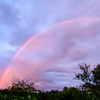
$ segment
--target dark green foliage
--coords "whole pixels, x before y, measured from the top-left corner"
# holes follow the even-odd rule
[[[4,89],[6,90],[0,90],[0,100],[100,100],[100,98],[97,96],[90,95],[88,94],[84,91],[80,91],[77,89],[73,87],[70,88],[66,91],[67,90],[63,91],[54,90],[43,92],[45,91],[41,92],[41,90],[39,93],[35,93],[31,91],[22,91],[24,90],[18,91],[11,91]]]
[[[100,65],[99,64],[93,69],[95,70],[92,70],[93,77],[93,81],[94,85],[98,86],[97,87],[97,91],[100,91]]]
[[[68,89],[69,88],[65,86],[63,89],[63,91],[67,91]]]

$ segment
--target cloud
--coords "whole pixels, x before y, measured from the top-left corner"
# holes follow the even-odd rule
[[[17,76],[23,78],[28,77],[26,78],[31,77],[35,80],[39,80],[38,84],[39,84],[41,89],[47,89],[56,87],[55,88],[55,89],[60,88],[60,89],[66,84],[69,86],[73,86],[75,85],[75,80],[73,83],[73,80],[74,72],[79,71],[77,64],[85,62],[91,64],[99,63],[99,54],[100,56],[99,49],[100,49],[99,42],[100,35],[99,33],[100,21],[98,20],[92,21],[94,20],[85,21],[85,20],[77,22],[69,23],[64,24],[53,27],[52,26],[63,21],[71,19],[86,18],[99,17],[100,5],[99,1],[97,2],[84,0],[86,1],[62,0],[41,0],[37,1],[29,0],[16,0],[18,1],[8,0],[10,1],[4,0],[6,1],[0,1],[0,57],[1,61],[0,62],[0,68],[4,68],[2,71],[8,66],[12,66],[6,79],[4,85],[6,82],[10,82],[12,76]],[[39,33],[39,31],[43,33],[40,35],[23,49],[23,50],[17,57],[13,58],[14,56],[24,43],[32,37]],[[76,82],[77,85],[79,83],[77,82]]]
[[[85,62],[93,62],[91,61],[97,57],[96,53],[95,55],[93,54],[95,51],[96,49],[98,52],[98,46],[99,38],[98,38],[99,34],[98,32],[97,34],[97,29],[99,29],[99,22],[95,22],[95,26],[94,23],[94,21],[85,21],[85,23],[80,21],[80,22],[65,24],[56,26],[47,31],[40,35],[28,45],[27,45],[21,53],[15,58],[11,64],[12,67],[9,73],[10,80],[13,75],[16,76],[18,76],[22,78],[28,77],[32,77],[35,81],[38,81],[38,84],[44,83],[42,84],[47,84],[47,86],[53,86],[54,84],[59,86],[60,85],[67,83],[68,86],[74,86],[75,83],[79,83],[77,81],[73,80],[74,74],[74,72],[78,72],[79,70],[78,66],[77,64]],[[40,85],[41,89],[43,88],[47,89],[46,88]],[[97,43],[95,40],[98,39],[98,41]],[[87,26],[85,25],[86,23],[87,25]],[[24,69],[24,73],[23,71]]]

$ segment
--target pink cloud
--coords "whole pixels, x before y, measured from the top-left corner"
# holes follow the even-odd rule
[[[97,28],[99,31],[99,27],[98,23],[100,22],[95,22],[95,26],[94,23],[94,21],[84,21],[86,22],[81,21],[79,22],[70,23],[66,24],[57,26],[45,32],[38,37],[34,40],[16,57],[11,64],[11,69],[5,81],[6,84],[11,79],[12,76],[17,76],[20,78],[29,78],[31,77],[34,81],[38,81],[38,86],[40,83],[40,85],[41,89],[45,89],[51,87],[56,87],[52,85],[62,86],[60,87],[65,86],[61,84],[65,84],[70,86],[74,86],[76,82],[73,78],[75,74],[73,73],[79,71],[78,69],[78,65],[77,64],[85,62],[89,62],[88,63],[92,61],[91,57],[93,57],[93,59],[98,56],[95,52],[94,48],[98,48],[98,45],[99,39],[97,43],[96,41],[94,40],[99,38],[98,37],[99,33],[97,33]],[[41,84],[46,84],[47,86],[46,88],[45,85],[42,85]],[[86,25],[83,24],[87,24],[87,28]],[[95,54],[95,55],[93,54],[94,52]],[[61,81],[62,83],[59,82]],[[93,52],[92,50],[93,48]]]

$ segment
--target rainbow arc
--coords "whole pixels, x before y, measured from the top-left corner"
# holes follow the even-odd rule
[[[78,19],[73,19],[64,21],[52,26],[52,27],[49,28],[39,33],[38,33],[27,41],[19,50],[15,55],[12,60],[11,62],[13,62],[13,59],[17,57],[24,49],[25,48],[33,41],[38,37],[44,33],[45,32],[53,28],[54,27],[65,24],[78,22],[83,21],[100,21],[100,18],[80,18]],[[6,79],[7,75],[9,72],[12,66],[10,64],[6,69],[1,79],[0,85],[0,89],[1,88],[3,84]]]

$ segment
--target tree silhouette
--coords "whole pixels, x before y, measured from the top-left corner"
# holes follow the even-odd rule
[[[64,86],[63,91],[67,91],[68,89],[68,87]]]
[[[86,83],[84,84],[92,82],[91,81],[91,76],[90,65],[88,65],[85,63],[81,64],[79,64],[80,70],[81,68],[82,73],[75,74],[75,79],[82,80],[84,82]]]
[[[96,65],[96,66],[92,71],[92,79],[94,86],[96,90],[96,91],[100,91],[100,64]]]
[[[86,86],[84,85],[88,84],[88,86],[92,91],[94,94],[100,96],[100,64],[97,64],[96,67],[95,66],[93,70],[90,70],[89,66],[90,68],[90,65],[88,65],[85,63],[84,63],[80,65],[79,63],[80,70],[81,68],[82,73],[75,74],[75,78],[73,79],[75,79],[81,80],[86,83],[82,86]]]
[[[17,79],[19,78],[13,77],[12,81],[12,85],[10,89],[13,91],[14,90],[22,90],[31,91],[35,91],[36,90],[36,86],[35,85],[34,86],[35,82],[31,82],[30,78],[29,80],[24,79],[22,80]]]

